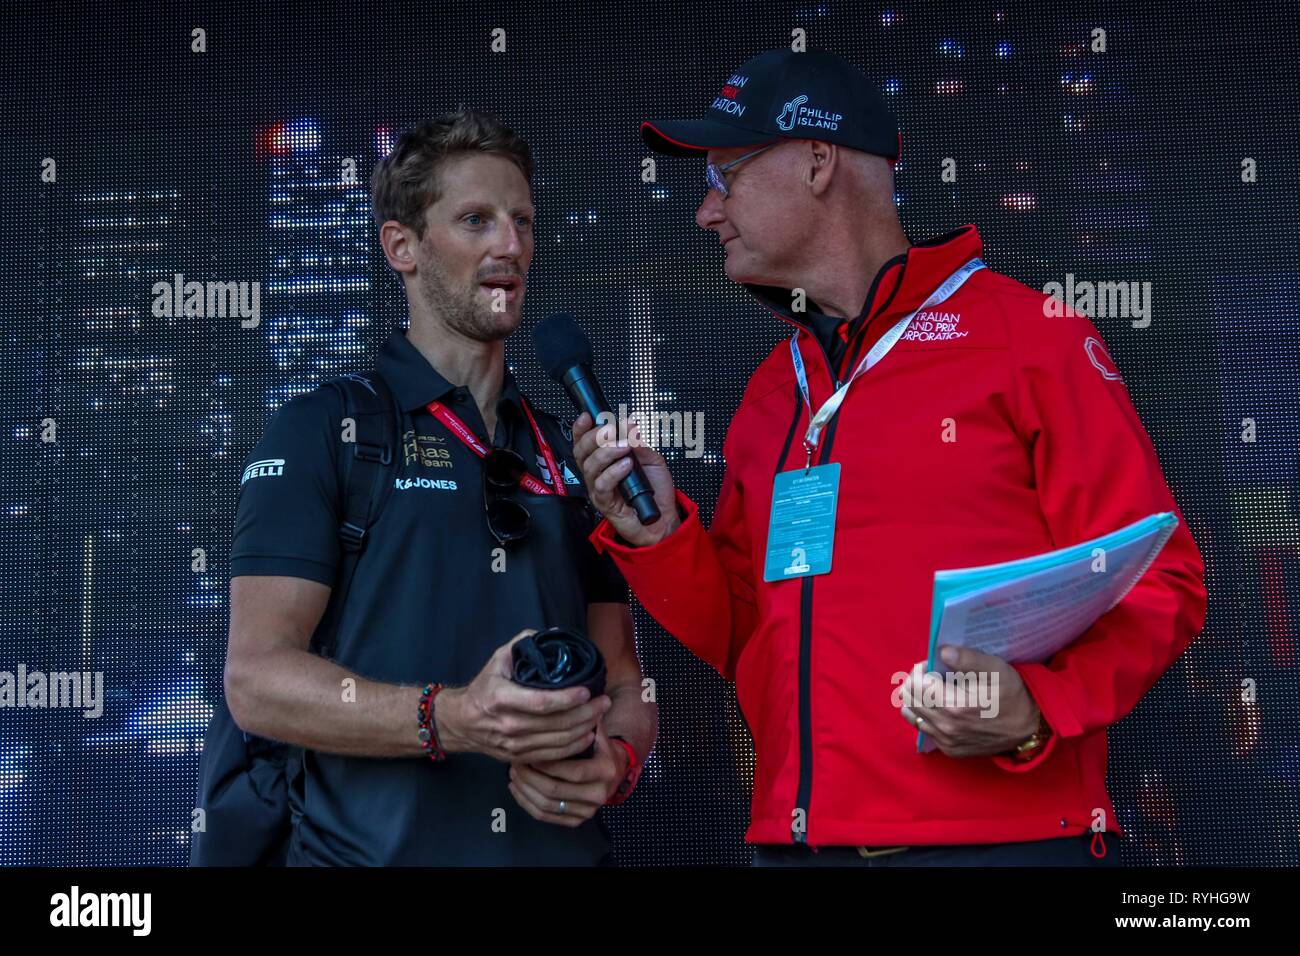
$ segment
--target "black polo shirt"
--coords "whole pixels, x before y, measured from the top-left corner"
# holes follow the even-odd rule
[[[528,537],[507,547],[503,571],[483,512],[480,459],[426,410],[430,400],[441,400],[487,444],[510,447],[524,457],[535,477],[551,485],[521,403],[522,394],[507,370],[492,443],[469,389],[449,384],[399,330],[388,338],[375,365],[394,395],[400,422],[393,490],[369,537],[340,617],[336,659],[341,666],[376,681],[418,686],[430,681],[464,685],[475,677],[495,650],[522,629],[562,625],[586,631],[588,603],[628,601],[626,586],[609,558],[597,555],[586,538],[597,522],[574,461],[570,431],[529,403],[558,461],[569,496],[519,494],[532,516]],[[597,818],[575,829],[537,822],[508,793],[508,766],[485,756],[459,753],[436,765],[426,758],[377,759],[308,752],[303,761],[302,792],[291,797],[295,820],[289,863],[306,865],[595,864],[608,853],[607,834]],[[342,404],[335,390],[322,388],[288,402],[277,413],[248,461],[283,460],[279,467],[252,468],[242,484],[231,551],[231,575],[294,575],[332,585],[341,558],[337,534],[340,512],[336,459],[342,450]]]

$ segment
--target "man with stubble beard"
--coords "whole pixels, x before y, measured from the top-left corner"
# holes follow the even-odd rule
[[[243,731],[303,747],[301,773],[291,793],[290,865],[589,865],[609,862],[609,842],[596,811],[626,798],[656,734],[657,710],[643,700],[625,584],[608,559],[597,556],[586,538],[597,522],[572,459],[571,435],[526,399],[504,364],[504,343],[520,325],[527,272],[534,251],[531,150],[521,138],[489,115],[462,111],[423,122],[402,133],[372,176],[372,202],[384,255],[405,284],[410,330],[392,332],[376,359],[376,384],[391,391],[400,445],[387,504],[365,535],[365,548],[340,608],[332,658],[311,652],[339,567],[337,463],[347,429],[338,395],[324,386],[281,407],[250,459],[282,463],[245,472],[231,552],[231,617],[225,686],[232,715]],[[584,631],[602,651],[607,667],[606,691],[527,689],[511,681],[511,643],[549,625]],[[501,490],[502,475],[518,486]]]

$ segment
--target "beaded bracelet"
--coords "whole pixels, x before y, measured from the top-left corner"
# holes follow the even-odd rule
[[[434,699],[443,688],[442,684],[429,683],[425,686],[421,694],[418,709],[418,735],[425,753],[435,762],[445,760],[448,756],[439,743],[433,719],[433,709]]]

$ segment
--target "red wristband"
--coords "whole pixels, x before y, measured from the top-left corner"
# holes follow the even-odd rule
[[[425,686],[421,694],[418,710],[418,734],[422,747],[431,760],[438,762],[446,759],[447,755],[438,741],[435,723],[433,719],[435,698],[442,689],[444,685],[431,683]]]
[[[628,756],[629,763],[627,773],[616,790],[615,795],[606,801],[605,806],[616,806],[626,801],[635,787],[639,777],[641,768],[634,750],[630,743],[621,737],[611,736],[610,741],[622,745]]]

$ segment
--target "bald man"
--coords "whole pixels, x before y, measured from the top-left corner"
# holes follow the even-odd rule
[[[923,693],[937,675],[907,676],[927,658],[934,572],[1017,559],[1088,540],[1159,511],[1177,512],[1153,449],[1098,332],[1087,318],[984,266],[980,236],[970,224],[930,240],[911,242],[897,221],[892,171],[901,145],[897,123],[865,76],[834,55],[777,51],[752,59],[729,77],[702,120],[642,123],[642,136],[659,153],[703,157],[709,189],[695,219],[723,245],[726,273],[794,331],[753,373],[725,438],[726,473],[709,531],[654,449],[613,442],[613,424],[596,430],[586,415],[574,422],[575,454],[603,521],[591,536],[663,627],[734,683],[757,752],[749,839],[759,865],[1117,865],[1116,817],[1106,787],[1107,727],[1128,713],[1201,629],[1206,603],[1201,555],[1183,522],[1135,588],[1076,641],[1044,663],[1012,662],[957,647],[940,648],[943,664],[993,691],[990,701]],[[617,490],[635,454],[653,485],[662,518],[643,527]],[[918,729],[939,746],[918,754]]]

